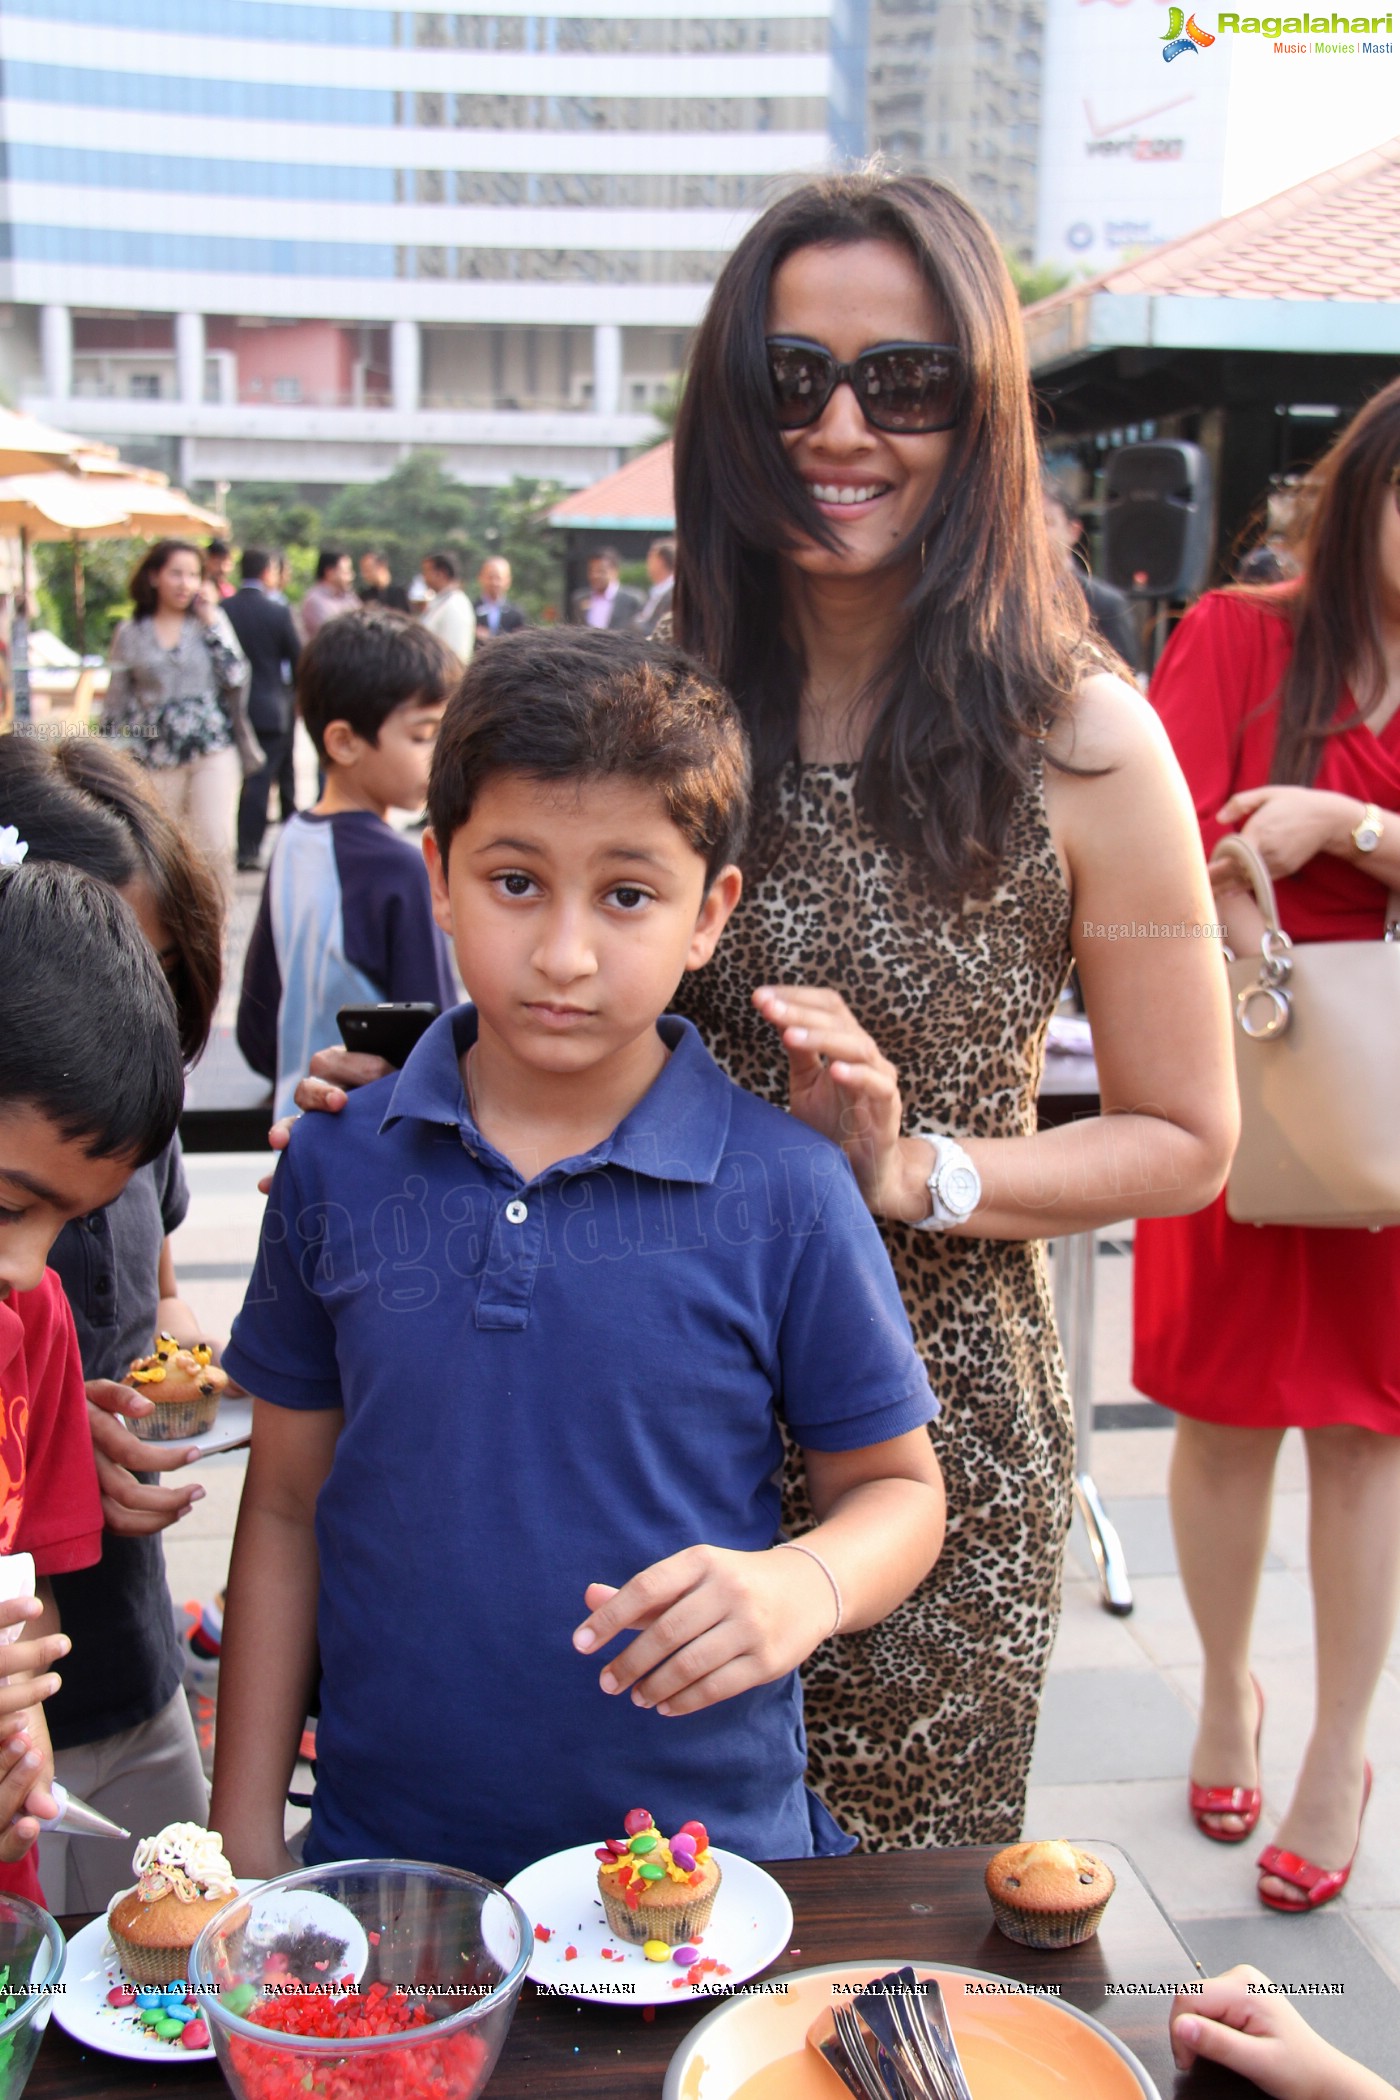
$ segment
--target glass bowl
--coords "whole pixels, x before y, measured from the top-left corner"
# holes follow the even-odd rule
[[[37,1905],[16,1895],[0,1895],[0,2050],[0,2100],[17,2100],[27,2081],[50,2012],[50,1993],[62,1975],[66,1954],[64,1936],[52,1917]]]
[[[475,2100],[490,2076],[512,2019],[533,1946],[532,1928],[519,1904],[494,1885],[467,1872],[418,1862],[364,1860],[310,1869],[269,1882],[231,1900],[206,1926],[192,1950],[189,1983],[202,2002],[218,2062],[237,2100],[296,2100],[324,2094],[352,2100],[430,2090],[437,2100]]]

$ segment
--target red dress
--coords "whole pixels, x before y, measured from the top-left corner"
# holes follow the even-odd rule
[[[1400,1227],[1382,1231],[1236,1224],[1226,1215],[1223,1196],[1193,1216],[1139,1221],[1135,1242],[1133,1379],[1140,1392],[1189,1417],[1236,1426],[1311,1428],[1346,1423],[1400,1435]],[[1235,791],[1268,783],[1275,737],[1277,689],[1292,650],[1292,629],[1280,605],[1211,592],[1182,621],[1164,655],[1150,692],[1188,780],[1208,854],[1224,831],[1215,814]],[[1333,855],[1321,854],[1276,886],[1281,923],[1294,941],[1378,939],[1383,931],[1387,888],[1363,870]],[[1314,784],[1400,813],[1400,720],[1397,714],[1378,736],[1362,723],[1328,741]]]
[[[31,1552],[38,1578],[95,1564],[101,1555],[103,1522],[80,1356],[72,1315],[55,1271],[46,1269],[38,1286],[0,1300],[0,1553]],[[42,1902],[34,1847],[17,1863],[0,1863],[0,1890]]]

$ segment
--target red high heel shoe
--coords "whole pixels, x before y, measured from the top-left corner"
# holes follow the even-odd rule
[[[1300,1890],[1301,1901],[1287,1901],[1258,1888],[1259,1899],[1267,1906],[1283,1912],[1305,1912],[1317,1909],[1334,1899],[1347,1884],[1359,1846],[1361,1830],[1372,1787],[1372,1769],[1368,1759],[1364,1767],[1363,1797],[1358,1822],[1356,1843],[1347,1865],[1335,1870],[1323,1869],[1302,1857],[1272,1845],[1266,1847],[1256,1862],[1260,1873],[1275,1876]]]
[[[1256,1829],[1262,1810],[1261,1788],[1204,1786],[1188,1781],[1188,1806],[1197,1828],[1212,1841],[1230,1844],[1242,1843]],[[1257,1701],[1257,1719],[1255,1739],[1255,1763],[1258,1770],[1260,1744],[1266,1699],[1256,1679],[1250,1676]],[[1238,1830],[1221,1829],[1205,1822],[1206,1816],[1237,1815],[1243,1819],[1243,1827]]]

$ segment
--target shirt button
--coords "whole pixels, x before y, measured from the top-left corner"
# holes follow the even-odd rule
[[[528,1205],[520,1199],[514,1199],[506,1205],[504,1214],[507,1221],[516,1225],[524,1223],[528,1217]]]

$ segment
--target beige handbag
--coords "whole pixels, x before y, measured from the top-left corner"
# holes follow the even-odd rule
[[[1249,879],[1266,927],[1260,955],[1231,958],[1227,965],[1234,1002],[1234,1040],[1242,1120],[1241,1138],[1226,1186],[1226,1211],[1238,1222],[1380,1229],[1400,1223],[1400,893],[1391,892],[1383,940],[1293,944],[1280,927],[1272,879],[1255,849],[1233,834],[1217,842],[1215,856],[1236,860]]]

